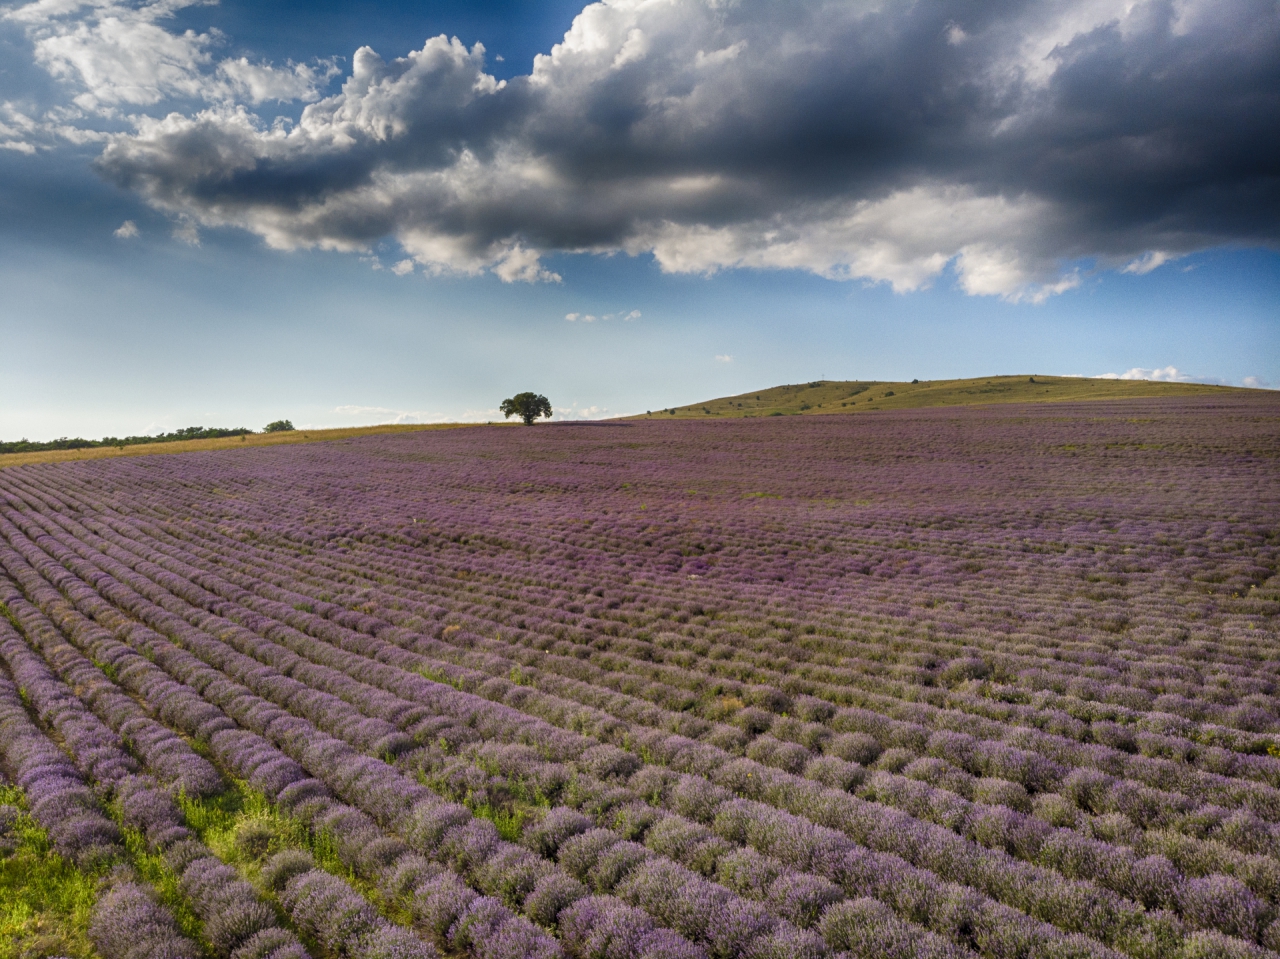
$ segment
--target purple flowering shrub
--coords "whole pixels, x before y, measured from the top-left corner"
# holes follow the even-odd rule
[[[199,959],[200,951],[198,945],[180,933],[171,916],[156,900],[153,890],[132,882],[122,882],[114,885],[96,904],[89,935],[104,959]]]
[[[119,854],[120,834],[115,824],[102,813],[96,798],[87,786],[81,773],[27,715],[17,687],[0,674],[0,764],[11,781],[24,790],[33,817],[48,833],[50,841],[57,852],[81,863],[109,860]]]

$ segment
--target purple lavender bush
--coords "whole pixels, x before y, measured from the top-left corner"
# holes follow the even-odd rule
[[[153,891],[134,882],[122,882],[115,885],[102,896],[95,906],[89,933],[93,943],[105,959],[199,959],[200,951],[198,946],[179,932],[170,914],[157,903]]]

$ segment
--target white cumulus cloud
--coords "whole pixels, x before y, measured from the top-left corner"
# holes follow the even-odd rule
[[[591,323],[601,319],[607,321],[618,319],[626,321],[631,321],[641,318],[642,314],[637,308],[629,311],[621,311],[596,315],[588,313],[572,312],[565,315],[565,320],[572,322],[578,322]]]
[[[354,418],[362,421],[361,425],[404,424],[430,424],[463,421],[480,421],[491,418],[496,411],[469,411],[461,416],[450,416],[437,412],[404,410],[372,405],[347,404],[335,407],[332,412],[346,418]]]
[[[36,150],[35,146],[28,142],[17,139],[4,139],[0,141],[0,149],[4,149],[27,154],[34,154]],[[6,131],[0,130],[0,137]]]
[[[569,406],[563,407],[553,407],[554,416],[561,420],[592,420],[605,418],[609,412],[608,408],[596,405],[580,406],[575,402]]]
[[[1095,377],[1101,379],[1126,380],[1144,380],[1164,382],[1192,382],[1194,377],[1171,365],[1161,368],[1132,368],[1120,374],[1112,373],[1102,374]]]
[[[1148,251],[1140,257],[1133,260],[1124,266],[1121,272],[1131,274],[1144,275],[1177,258],[1176,255],[1163,251]]]
[[[172,231],[173,238],[190,246],[200,246],[199,226],[194,220],[188,217],[183,217],[176,222]]]
[[[251,63],[245,56],[237,59],[225,59],[218,64],[217,75],[228,82],[235,92],[253,105],[269,101],[312,101],[318,98],[318,90],[341,71],[333,60],[322,61],[314,65],[290,63],[284,68],[277,68],[269,64]]]
[[[37,147],[32,141],[39,133],[41,125],[16,107],[13,103],[5,102],[0,105],[0,144],[0,149],[4,149],[27,154],[35,154]]]
[[[120,107],[150,106],[171,98],[191,98],[214,101],[242,99],[253,105],[270,100],[313,100],[339,69],[331,59],[309,65],[290,63],[283,68],[242,58],[215,60],[214,51],[224,39],[217,31],[176,30],[168,28],[178,11],[207,4],[206,0],[37,0],[5,11],[3,18],[23,26],[33,42],[36,62],[73,89],[73,102],[84,110],[111,115]]]
[[[222,54],[229,40],[212,30],[177,29],[174,17],[202,0],[35,0],[2,14],[28,31],[38,64],[62,82],[83,114],[128,119],[130,130],[110,133],[97,169],[185,224],[247,230],[277,249],[321,248],[366,255],[388,237],[426,273],[493,274],[505,283],[561,281],[543,262],[554,253],[651,255],[666,272],[708,274],[727,269],[802,270],[833,280],[882,283],[904,294],[947,279],[965,293],[1033,304],[1078,287],[1094,268],[1144,274],[1193,251],[1224,243],[1280,244],[1280,183],[1270,166],[1236,159],[1272,155],[1280,108],[1268,84],[1280,60],[1280,5],[1270,0],[1075,0],[976,6],[956,0],[916,4],[815,0],[763,3],[704,0],[614,0],[586,5],[528,74],[500,81],[487,71],[485,47],[438,35],[405,52],[357,48],[339,91],[326,95],[338,69],[332,60],[275,65]],[[278,121],[262,108],[281,99],[307,102],[297,123]],[[0,148],[34,150],[32,137],[5,119]],[[67,115],[60,137],[105,135]]]

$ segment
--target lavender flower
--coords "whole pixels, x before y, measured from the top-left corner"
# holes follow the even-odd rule
[[[112,887],[95,905],[89,932],[95,946],[105,959],[198,959],[200,952],[195,943],[181,935],[171,915],[156,901],[152,892],[135,883],[121,882]]]

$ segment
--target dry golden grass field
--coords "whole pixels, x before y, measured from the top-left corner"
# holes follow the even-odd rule
[[[25,464],[177,453],[210,450],[239,449],[278,445],[327,441],[369,435],[482,426],[487,424],[463,423],[452,424],[390,424],[374,426],[315,430],[304,429],[219,438],[130,445],[119,447],[101,447],[67,450],[52,450],[23,453],[0,454],[0,468]]]

